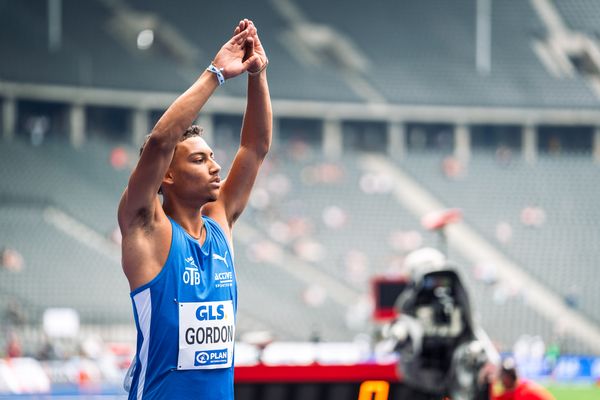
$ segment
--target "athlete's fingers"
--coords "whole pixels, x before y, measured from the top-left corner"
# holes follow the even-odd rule
[[[232,37],[231,42],[235,44],[243,44],[245,41],[248,34],[248,30],[244,30]]]

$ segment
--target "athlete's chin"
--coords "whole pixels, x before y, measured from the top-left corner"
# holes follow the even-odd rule
[[[214,190],[205,191],[202,195],[201,200],[199,197],[198,200],[203,204],[214,202],[218,199],[220,191],[219,189],[212,189]]]
[[[219,195],[219,190],[215,190],[217,191],[213,191],[209,194],[207,202],[213,202],[217,200]]]

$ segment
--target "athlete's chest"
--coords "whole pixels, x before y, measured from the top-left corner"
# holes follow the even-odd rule
[[[216,242],[210,244],[203,249],[198,246],[188,245],[183,247],[175,259],[175,277],[179,301],[191,301],[222,300],[231,299],[235,290],[235,272],[232,258],[227,247]]]

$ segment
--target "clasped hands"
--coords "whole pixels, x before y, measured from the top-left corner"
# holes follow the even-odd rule
[[[251,20],[245,19],[239,22],[234,31],[233,37],[223,45],[213,60],[213,65],[221,70],[225,79],[232,78],[246,72],[253,76],[259,74],[265,69],[268,64],[268,60],[259,38],[256,27]]]

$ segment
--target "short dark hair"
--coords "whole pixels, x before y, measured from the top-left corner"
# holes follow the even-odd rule
[[[203,128],[199,126],[195,125],[191,125],[191,126],[187,128],[181,137],[180,136],[179,142],[182,142],[187,139],[193,137],[202,137],[203,133]],[[152,134],[147,134],[144,141],[139,150],[139,156],[141,156],[146,145],[148,141]],[[159,187],[158,194],[162,194],[162,187]]]
[[[189,138],[194,137],[202,137],[203,135],[203,128],[197,125],[190,125],[192,126],[188,127],[180,138],[179,142],[181,142]],[[148,141],[152,134],[147,134],[139,150],[139,155],[140,157]]]
[[[518,376],[517,372],[516,363],[514,359],[509,357],[502,360],[501,367],[501,374],[502,374],[509,377],[512,381],[516,381]]]

